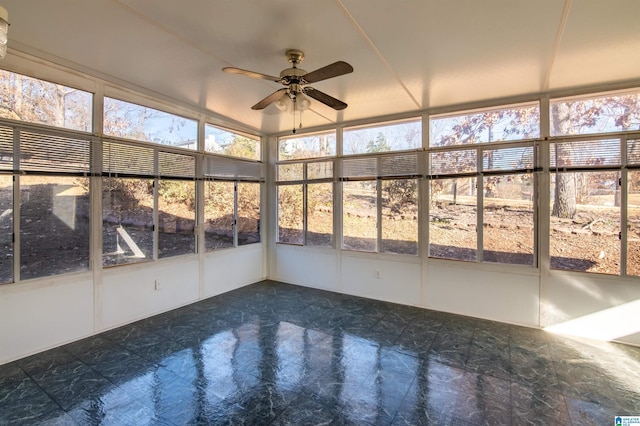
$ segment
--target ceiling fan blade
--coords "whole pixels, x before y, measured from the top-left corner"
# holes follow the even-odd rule
[[[353,67],[349,64],[343,61],[339,61],[334,63],[306,74],[303,76],[304,80],[308,83],[313,83],[327,79],[339,76],[353,72]]]
[[[251,71],[241,69],[233,67],[226,67],[222,69],[222,71],[233,74],[238,74],[257,79],[270,80],[268,81],[280,82],[281,78]]]
[[[346,108],[347,104],[325,93],[311,87],[307,87],[303,90],[305,94],[330,107],[336,110],[342,110]]]
[[[258,103],[251,107],[254,110],[261,110],[265,108],[271,104],[272,103],[278,100],[283,94],[287,92],[288,88],[283,88],[273,93],[262,100],[258,102]]]

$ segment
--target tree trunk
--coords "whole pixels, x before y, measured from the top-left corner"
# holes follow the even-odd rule
[[[574,217],[576,213],[576,191],[574,175],[571,173],[556,173],[555,178],[555,187],[554,202],[552,211],[552,215],[561,218],[566,218],[570,219]]]
[[[551,215],[561,218],[566,218],[570,219],[574,217],[576,213],[576,187],[573,173],[555,173],[555,187],[554,202]],[[552,108],[551,112],[553,115],[553,123],[555,130],[554,134],[567,134],[570,126],[570,119],[569,108],[566,104],[559,103]],[[571,165],[572,157],[572,153],[569,148],[559,143],[556,146],[556,167],[562,168]]]

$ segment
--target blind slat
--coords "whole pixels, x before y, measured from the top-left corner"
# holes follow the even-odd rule
[[[568,142],[558,142],[550,144],[550,169],[559,168],[566,169],[573,168],[621,166],[620,139],[608,139],[606,140],[574,141]]]

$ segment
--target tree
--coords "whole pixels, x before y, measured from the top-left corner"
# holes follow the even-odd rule
[[[379,132],[375,140],[370,140],[367,144],[367,148],[366,153],[373,153],[386,152],[391,150],[390,146],[386,139],[385,135],[381,132]]]

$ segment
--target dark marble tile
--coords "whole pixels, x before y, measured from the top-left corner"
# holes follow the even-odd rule
[[[274,421],[272,425],[318,425],[332,425],[345,424],[338,422],[340,414],[339,408],[332,404],[326,405],[312,398],[300,398],[289,405]]]
[[[482,374],[505,379],[510,380],[511,376],[511,369],[508,346],[506,349],[497,349],[492,347],[491,349],[483,349],[477,346],[472,346],[469,353],[466,365],[468,369],[474,372]]]
[[[90,398],[85,400],[69,409],[68,413],[78,424],[85,425],[146,425],[150,424],[165,425],[172,425],[165,419],[159,418],[153,407],[145,404],[141,401],[121,395],[112,395],[108,394],[98,398]]]
[[[42,372],[32,375],[34,381],[64,409],[68,410],[85,401],[94,399],[115,392],[116,386],[105,378],[80,361],[75,361],[70,363],[59,365]]]
[[[533,386],[512,382],[511,387],[514,423],[528,425],[559,424],[570,424],[570,422],[564,396],[553,387],[546,386],[543,382]]]
[[[52,413],[60,411],[60,407],[42,389],[14,364],[9,364],[6,366],[0,366],[0,372],[2,375],[0,379],[0,424],[32,424],[36,423],[38,419],[55,418]]]
[[[54,367],[55,366],[61,365],[75,361],[77,361],[77,357],[68,351],[63,347],[59,347],[28,357],[16,361],[16,364],[20,366],[23,370],[29,374],[36,374]]]

